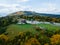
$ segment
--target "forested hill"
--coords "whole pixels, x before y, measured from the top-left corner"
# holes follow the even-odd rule
[[[26,16],[32,15],[36,15],[43,16],[54,17],[60,18],[60,14],[51,14],[43,13],[39,13],[31,11],[20,11],[10,14],[9,15],[9,16],[16,15],[28,15]]]

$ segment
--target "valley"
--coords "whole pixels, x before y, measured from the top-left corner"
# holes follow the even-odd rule
[[[53,14],[54,17],[51,16],[51,14],[43,14],[29,11],[20,11],[18,12],[17,12],[10,14],[9,15],[4,17],[0,17],[0,44],[3,45],[56,45],[54,44],[59,45],[60,45],[60,42],[59,44],[60,40],[60,16],[59,18],[56,14],[55,17]],[[56,41],[58,42],[55,42]]]

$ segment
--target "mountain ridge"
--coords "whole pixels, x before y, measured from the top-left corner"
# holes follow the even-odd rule
[[[9,14],[10,16],[13,15],[27,15],[27,16],[31,15],[35,15],[44,16],[55,17],[60,18],[60,14],[53,14],[43,13],[39,13],[31,11],[19,11],[17,12],[16,12]]]

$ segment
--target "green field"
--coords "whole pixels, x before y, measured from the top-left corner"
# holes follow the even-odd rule
[[[17,35],[18,35],[19,32],[22,32],[29,31],[33,33],[36,33],[37,32],[34,27],[37,26],[43,27],[47,29],[48,30],[60,30],[60,27],[58,26],[47,24],[12,24],[8,26],[6,31],[11,38],[12,38]]]

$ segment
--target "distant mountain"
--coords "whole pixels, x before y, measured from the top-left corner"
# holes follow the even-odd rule
[[[20,11],[10,14],[9,15],[9,16],[16,15],[27,15],[27,16],[31,15],[35,15],[44,16],[55,17],[60,18],[60,14],[51,14],[43,13],[39,13],[31,11]]]
[[[40,13],[41,15],[46,16],[53,17],[60,18],[60,14],[52,14]]]

